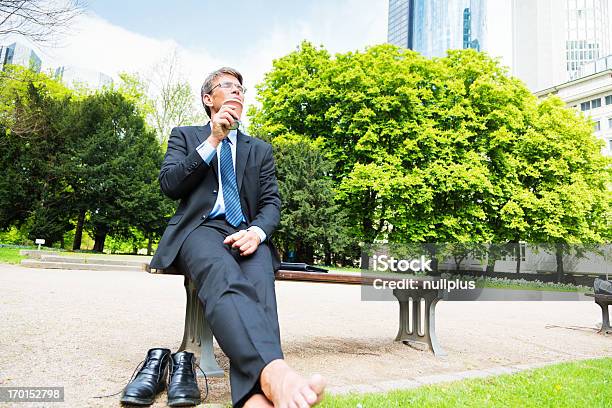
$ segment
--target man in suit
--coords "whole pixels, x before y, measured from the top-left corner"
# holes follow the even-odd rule
[[[159,177],[162,191],[171,198],[180,200],[176,214],[171,218],[151,263],[152,268],[163,269],[175,264],[194,281],[206,317],[221,348],[230,360],[230,378],[233,406],[311,407],[322,398],[324,382],[319,374],[305,380],[285,363],[281,349],[274,286],[274,269],[278,268],[279,260],[269,240],[280,219],[280,202],[271,145],[231,128],[233,122],[239,119],[239,107],[223,103],[229,99],[245,100],[242,75],[234,69],[225,67],[211,73],[202,85],[202,101],[211,121],[205,126],[189,126],[173,128],[168,143],[168,147]]]

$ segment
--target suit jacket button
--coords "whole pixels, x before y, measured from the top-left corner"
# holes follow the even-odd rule
[[[208,214],[205,214],[201,217],[203,220],[207,218]]]
[[[215,194],[219,192],[217,190],[213,190],[213,194],[214,192]]]

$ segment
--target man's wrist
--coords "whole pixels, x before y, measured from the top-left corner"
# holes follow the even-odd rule
[[[260,227],[256,226],[252,226],[248,228],[247,227],[247,231],[251,231],[257,233],[255,234],[259,237],[260,243],[260,244],[265,241],[266,237],[266,235],[265,233]]]
[[[221,141],[219,139],[212,135],[210,135],[206,140],[215,150]]]

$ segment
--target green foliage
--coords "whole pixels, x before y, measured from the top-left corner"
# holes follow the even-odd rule
[[[164,57],[153,69],[151,74],[146,78],[136,74],[120,73],[121,82],[117,89],[121,93],[131,102],[135,104],[143,117],[156,136],[162,146],[166,144],[172,128],[177,126],[192,125],[201,125],[206,119],[206,115],[201,103],[193,103],[198,100],[187,80],[179,72],[177,55],[173,53]]]
[[[75,207],[88,210],[90,215],[86,226],[97,242],[102,243],[107,234],[131,238],[130,226],[143,227],[155,230],[168,212],[156,182],[156,175],[162,162],[162,153],[153,133],[145,128],[144,120],[137,110],[134,104],[117,91],[107,91],[89,96],[80,103],[78,111],[79,133],[82,135],[75,144],[70,160],[73,168],[72,183],[75,193]],[[104,246],[99,246],[93,249],[101,250]]]
[[[290,251],[294,251],[298,259],[312,264],[315,255],[331,260],[332,254],[342,253],[350,244],[348,230],[348,214],[337,206],[334,201],[333,181],[330,176],[334,164],[326,160],[320,149],[321,140],[311,140],[301,136],[289,135],[276,137],[273,141],[277,166],[277,175],[283,207],[281,222],[274,237],[286,254]]]
[[[66,227],[70,212],[64,203],[68,187],[63,176],[64,167],[61,159],[69,144],[71,135],[67,130],[66,113],[70,104],[70,95],[68,90],[43,74],[37,74],[19,67],[9,67],[0,76],[0,146],[0,163],[4,170],[0,177],[0,227],[7,228],[12,225],[20,226],[28,223],[31,239],[43,229],[49,232],[47,238],[50,244],[61,236],[61,230]]]
[[[325,50],[304,42],[296,51],[275,61],[272,69],[258,86],[260,106],[249,111],[253,132],[274,142],[277,138],[295,135],[317,142],[333,168],[330,174],[337,206],[351,215],[352,235],[368,244],[380,239],[410,242],[466,243],[509,242],[605,242],[611,235],[610,180],[610,160],[602,156],[590,123],[555,98],[539,102],[520,81],[510,77],[497,61],[473,50],[449,51],[447,57],[429,60],[413,52],[390,45],[373,46],[363,51],[330,56]]]
[[[21,249],[19,248],[12,248],[0,247],[0,263],[19,264],[22,260],[26,258],[25,256],[21,256],[19,253]]]
[[[28,233],[27,229],[23,227],[19,229],[14,226],[5,231],[0,231],[0,243],[4,244],[23,245],[33,245],[34,243],[32,240],[28,239]]]
[[[141,115],[141,116],[146,117],[152,113],[154,108],[153,105],[153,101],[149,98],[147,94],[149,90],[145,80],[137,74],[132,74],[124,72],[119,74],[121,82],[117,85],[117,91],[127,100],[136,106],[136,108]]]
[[[74,228],[74,222],[79,214],[85,214],[85,226],[96,240],[95,250],[103,250],[105,237],[110,233],[119,239],[133,240],[134,236],[145,236],[151,241],[159,236],[174,204],[162,196],[157,183],[157,176],[162,160],[162,150],[152,131],[146,128],[143,117],[146,112],[146,106],[137,105],[142,96],[136,82],[131,82],[119,91],[108,89],[76,95],[57,82],[42,74],[36,74],[18,67],[11,67],[0,74],[0,163],[4,170],[0,177],[0,229],[19,228],[27,233],[28,239],[45,238],[49,247],[66,237],[66,233]]]
[[[324,408],[357,407],[407,407],[411,406],[426,407],[554,407],[607,407],[612,397],[612,389],[609,384],[612,373],[612,358],[597,359],[558,364],[515,374],[479,379],[474,379],[422,387],[412,390],[400,390],[382,394],[373,394],[326,397],[319,406]]]

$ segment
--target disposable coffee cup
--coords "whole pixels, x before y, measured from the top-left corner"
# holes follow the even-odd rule
[[[228,99],[223,102],[223,105],[227,105],[233,107],[234,107],[234,111],[237,113],[239,118],[240,118],[242,113],[243,105],[242,101],[238,99]],[[234,130],[239,128],[240,124],[240,120],[234,120],[230,127],[230,130]]]

